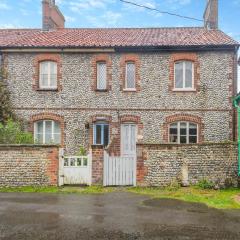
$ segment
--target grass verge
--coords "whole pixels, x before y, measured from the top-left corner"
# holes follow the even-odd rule
[[[74,186],[55,187],[51,187],[27,186],[25,187],[6,187],[0,188],[0,192],[11,193],[9,192],[14,192],[33,193],[63,193],[70,194],[68,193],[85,194],[94,194],[107,193],[112,192],[116,190],[116,188],[110,188],[112,187],[105,188],[101,186],[79,187]]]
[[[203,203],[210,207],[221,209],[240,209],[240,202],[236,201],[237,197],[240,193],[240,189],[235,189],[217,190],[213,190],[201,189],[196,187],[182,188],[171,189],[167,188],[145,188],[138,187],[134,188],[128,188],[128,191],[134,193],[147,195],[153,198],[164,198],[177,199],[185,201],[192,202]]]

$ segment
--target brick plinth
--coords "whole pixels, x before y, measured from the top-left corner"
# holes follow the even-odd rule
[[[103,183],[103,170],[104,152],[104,147],[101,145],[92,145],[92,184],[95,185],[99,184],[102,185]]]

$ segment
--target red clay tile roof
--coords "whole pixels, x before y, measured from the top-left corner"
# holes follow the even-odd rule
[[[239,43],[235,41],[220,30],[206,30],[205,28],[197,27],[191,27],[189,28],[131,28],[87,29],[64,29],[48,32],[44,32],[40,29],[0,29],[0,47],[64,47],[132,47],[145,47],[152,46],[150,47],[183,46],[199,46],[238,45]]]

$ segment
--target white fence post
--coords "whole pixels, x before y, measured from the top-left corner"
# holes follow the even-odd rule
[[[64,184],[63,166],[64,162],[64,150],[63,148],[59,148],[59,174],[58,172],[59,179],[58,184],[59,186],[63,186]]]

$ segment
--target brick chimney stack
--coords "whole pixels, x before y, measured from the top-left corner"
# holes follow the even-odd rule
[[[42,20],[42,27],[45,31],[57,29],[62,28],[64,28],[65,24],[65,19],[63,15],[55,3],[55,0],[42,0],[42,15],[43,13]]]
[[[218,29],[218,0],[207,0],[207,5],[204,14],[204,24],[205,28],[210,29]]]

